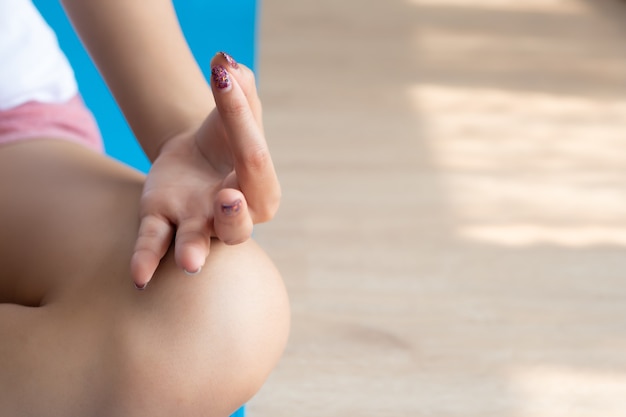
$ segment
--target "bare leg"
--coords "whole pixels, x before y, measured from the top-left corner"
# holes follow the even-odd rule
[[[143,179],[138,173],[71,143],[48,140],[21,143],[0,148],[0,225],[0,303],[0,334],[0,408],[3,416],[227,416],[256,392],[282,353],[288,332],[288,304],[281,278],[266,255],[252,242],[230,247],[215,241],[203,272],[191,278],[176,268],[169,253],[146,291],[139,292],[133,287],[128,267],[137,227],[137,206]]]

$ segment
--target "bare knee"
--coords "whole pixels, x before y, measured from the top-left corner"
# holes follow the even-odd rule
[[[112,360],[120,366],[110,374],[111,382],[120,388],[114,394],[122,415],[227,416],[257,392],[282,354],[287,338],[289,323],[289,307],[281,277],[263,251],[253,241],[230,247],[214,241],[208,261],[201,273],[190,277],[178,270],[169,255],[148,288],[143,293],[130,289],[125,302],[129,309],[118,319],[126,321],[119,333]]]

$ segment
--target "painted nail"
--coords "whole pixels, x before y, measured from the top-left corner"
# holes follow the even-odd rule
[[[134,284],[134,285],[136,289],[141,291],[145,290],[148,284],[149,283],[146,283],[142,286],[140,286],[135,283]]]
[[[236,199],[232,204],[222,204],[221,208],[223,213],[228,216],[233,216],[235,215],[241,210],[242,206],[242,202],[240,199]]]
[[[190,276],[196,275],[202,270],[202,266],[201,266],[195,271],[191,271],[193,272],[188,271],[185,269],[183,269],[184,273]]]
[[[212,77],[215,84],[218,89],[222,90],[226,89],[231,86],[231,81],[228,73],[224,67],[220,65],[218,65],[212,68]]]
[[[217,53],[220,54],[227,62],[231,67],[236,69],[240,67],[239,66],[235,59],[232,56],[225,52],[221,51]]]

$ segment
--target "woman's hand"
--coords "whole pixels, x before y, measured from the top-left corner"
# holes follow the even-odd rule
[[[148,9],[144,0],[61,0],[69,17],[123,112],[137,139],[153,165],[147,179],[142,197],[140,230],[131,263],[131,273],[136,286],[145,287],[174,239],[175,261],[183,269],[194,273],[203,265],[209,250],[210,237],[215,236],[229,243],[236,243],[249,238],[253,223],[270,220],[279,205],[280,189],[263,134],[261,122],[261,107],[256,93],[253,74],[243,66],[239,66],[226,55],[218,55],[214,60],[213,97],[183,35],[171,0],[151,0]]]
[[[253,73],[246,67],[236,63],[229,55],[220,53],[212,61],[212,90],[217,106],[202,123],[174,136],[163,144],[146,179],[141,201],[140,228],[131,263],[132,277],[137,288],[145,288],[173,240],[176,264],[190,274],[201,270],[208,255],[211,237],[216,237],[228,244],[241,243],[250,237],[253,224],[270,220],[277,210],[280,199],[280,187],[264,136],[261,117],[261,105],[257,95]]]

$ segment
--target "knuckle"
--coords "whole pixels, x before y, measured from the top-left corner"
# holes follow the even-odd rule
[[[268,149],[264,147],[256,147],[245,150],[242,155],[244,165],[249,169],[255,171],[262,171],[266,169],[271,162],[271,157]]]
[[[148,215],[142,219],[138,234],[138,241],[144,242],[142,241],[148,242],[152,241],[166,238],[170,231],[170,226],[168,222],[155,216]]]
[[[160,259],[162,255],[162,245],[157,244],[156,245],[154,241],[138,240],[133,250],[134,255],[140,258],[144,262],[151,259]]]
[[[187,227],[188,228],[178,230],[175,237],[175,245],[183,245],[200,243],[205,244],[210,240],[210,233],[207,227],[199,227],[195,228]]]
[[[159,229],[152,227],[148,228],[145,228],[140,231],[137,238],[138,242],[140,242],[144,244],[148,244],[154,240],[160,238],[163,234]]]
[[[154,188],[143,190],[140,198],[141,208],[144,210],[149,210],[153,207],[157,206],[162,205],[167,202],[167,196],[163,195],[160,189]],[[154,214],[146,214],[146,217],[151,216],[156,217]]]
[[[238,101],[233,101],[227,105],[223,106],[220,112],[223,117],[230,119],[238,119],[246,116],[249,111],[249,107],[247,103],[242,102]]]
[[[181,218],[178,223],[178,228],[179,232],[188,232],[205,231],[208,226],[208,218],[203,215],[195,215]]]

